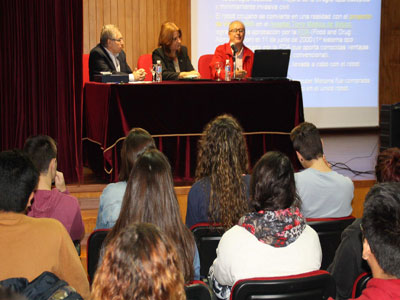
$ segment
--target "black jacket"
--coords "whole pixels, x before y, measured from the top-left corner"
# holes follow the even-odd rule
[[[178,80],[179,72],[176,72],[173,61],[166,55],[165,55],[164,51],[161,47],[153,50],[152,56],[153,64],[157,64],[157,60],[161,60],[162,66],[162,76],[163,80]],[[185,72],[194,70],[194,69],[188,56],[187,49],[185,46],[181,46],[181,50],[178,54],[178,59],[179,67],[181,72]]]
[[[94,81],[94,75],[99,74],[106,71],[114,73],[118,73],[115,68],[114,64],[104,47],[99,44],[91,50],[89,58],[89,71],[90,81]],[[126,61],[126,56],[124,51],[122,50],[119,54],[117,58],[120,63],[120,73],[133,73]]]

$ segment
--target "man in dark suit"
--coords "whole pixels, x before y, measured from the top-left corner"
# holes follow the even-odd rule
[[[126,56],[123,50],[124,45],[124,41],[121,33],[115,25],[110,24],[108,25],[104,25],[102,29],[99,44],[91,50],[89,58],[89,68],[90,80],[94,81],[94,75],[99,74],[102,72],[121,73],[125,73],[129,74],[129,81],[137,81],[144,80],[146,74],[143,69],[135,70],[133,73],[126,61]]]

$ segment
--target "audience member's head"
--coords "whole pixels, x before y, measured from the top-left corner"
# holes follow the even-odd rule
[[[54,178],[57,167],[57,149],[55,141],[50,137],[46,135],[36,135],[28,138],[25,142],[23,150],[25,154],[27,154],[34,164],[38,171],[42,174],[47,174],[49,170],[53,173],[52,176]]]
[[[314,159],[323,158],[323,149],[321,140],[319,132],[315,125],[311,123],[305,122],[295,127],[291,132],[290,137],[294,149],[301,157],[298,156],[301,163],[302,163],[302,159],[309,161]]]
[[[282,153],[278,152],[266,152],[256,164],[253,170],[250,186],[250,195],[252,204],[256,211],[263,210],[274,210],[285,209],[294,206],[300,206],[300,201],[296,192],[293,167],[288,157]]]
[[[141,223],[128,226],[119,232],[108,244],[101,265],[97,271],[94,280],[92,288],[92,294],[93,300],[101,300],[118,299],[131,300],[141,299],[164,300],[176,300],[185,299],[184,282],[180,258],[174,245],[168,237],[155,226],[151,224]]]
[[[208,211],[211,222],[218,222],[229,228],[236,224],[240,217],[248,211],[248,203],[245,191],[245,187],[242,176],[247,173],[248,167],[248,159],[246,142],[243,134],[243,130],[236,119],[229,115],[222,115],[217,117],[206,125],[199,143],[198,158],[196,172],[196,179],[209,178],[211,186],[210,198]]]
[[[127,181],[129,177],[131,171],[139,155],[143,153],[147,149],[151,148],[155,148],[155,144],[154,140],[149,133],[145,130],[141,128],[134,128],[130,130],[123,143],[121,151],[121,169],[119,173],[119,181]]]
[[[159,151],[155,149],[149,149],[139,156],[133,168],[127,183],[126,191],[123,200],[120,214],[113,228],[106,239],[109,240],[116,235],[124,228],[130,224],[139,222],[144,223],[151,223],[156,225],[178,246],[180,257],[183,263],[183,271],[186,282],[193,280],[194,273],[193,262],[195,251],[195,243],[192,234],[182,222],[177,198],[174,190],[173,181],[170,165],[166,157]]]
[[[175,56],[175,53],[180,51],[180,42],[182,35],[181,29],[174,23],[172,22],[164,22],[161,27],[158,43],[160,47],[162,47],[165,53],[169,56]]]
[[[27,300],[26,297],[20,294],[13,292],[12,289],[5,287],[4,287],[0,285],[0,299],[3,300]]]
[[[39,174],[30,159],[18,150],[12,150],[10,151],[5,151],[0,153],[0,211],[21,213],[25,211],[28,203],[33,197],[33,192],[37,185]]]
[[[400,182],[400,149],[396,147],[397,148],[390,148],[383,151],[378,155],[375,170],[376,177],[378,182]]]
[[[362,220],[362,230],[365,238],[363,248],[363,258],[368,261],[374,277],[385,279],[390,278],[400,278],[400,186],[400,182],[387,182],[374,185],[367,195],[364,204],[364,210]]]

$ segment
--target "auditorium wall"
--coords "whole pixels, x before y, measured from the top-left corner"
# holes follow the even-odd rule
[[[188,46],[189,54],[191,53],[190,8],[190,0],[83,0],[83,18],[84,24],[83,28],[84,48],[83,53],[89,53],[91,49],[99,43],[101,29],[104,24],[114,24],[118,26],[124,38],[128,64],[133,68],[137,67],[137,61],[140,55],[152,52],[157,47],[160,28],[162,23],[166,21],[171,21],[181,28],[182,32],[182,44]],[[193,64],[197,69],[197,64]]]

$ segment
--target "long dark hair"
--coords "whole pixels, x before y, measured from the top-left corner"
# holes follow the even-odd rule
[[[119,181],[127,181],[133,166],[137,159],[138,155],[139,155],[149,148],[155,148],[155,143],[149,132],[144,129],[140,128],[134,128],[130,130],[123,143],[121,151],[121,169],[119,173]]]
[[[240,217],[248,211],[248,202],[245,190],[245,185],[243,179],[243,174],[247,173],[248,165],[247,146],[243,134],[243,130],[236,119],[229,115],[220,115],[205,126],[202,137],[199,142],[199,148],[196,172],[196,180],[207,177],[210,179],[211,188],[208,212],[209,217],[212,222],[220,222],[224,227],[229,228],[236,224]]]
[[[300,199],[296,191],[293,168],[291,162],[287,156],[280,152],[271,151],[263,155],[259,160],[254,167],[251,179],[250,188],[250,199],[255,211],[264,210],[274,210],[285,209],[293,206],[300,207],[301,203]]]
[[[183,224],[180,213],[179,206],[174,189],[170,165],[166,157],[159,151],[155,149],[149,149],[139,156],[131,172],[122,204],[120,214],[114,226],[108,235],[106,241],[107,242],[113,238],[124,228],[130,224],[135,223],[151,223],[156,225],[176,244],[180,258],[183,262],[183,269],[184,277],[186,282],[193,280],[194,274],[193,262],[195,251],[195,244],[193,236],[187,227]]]

